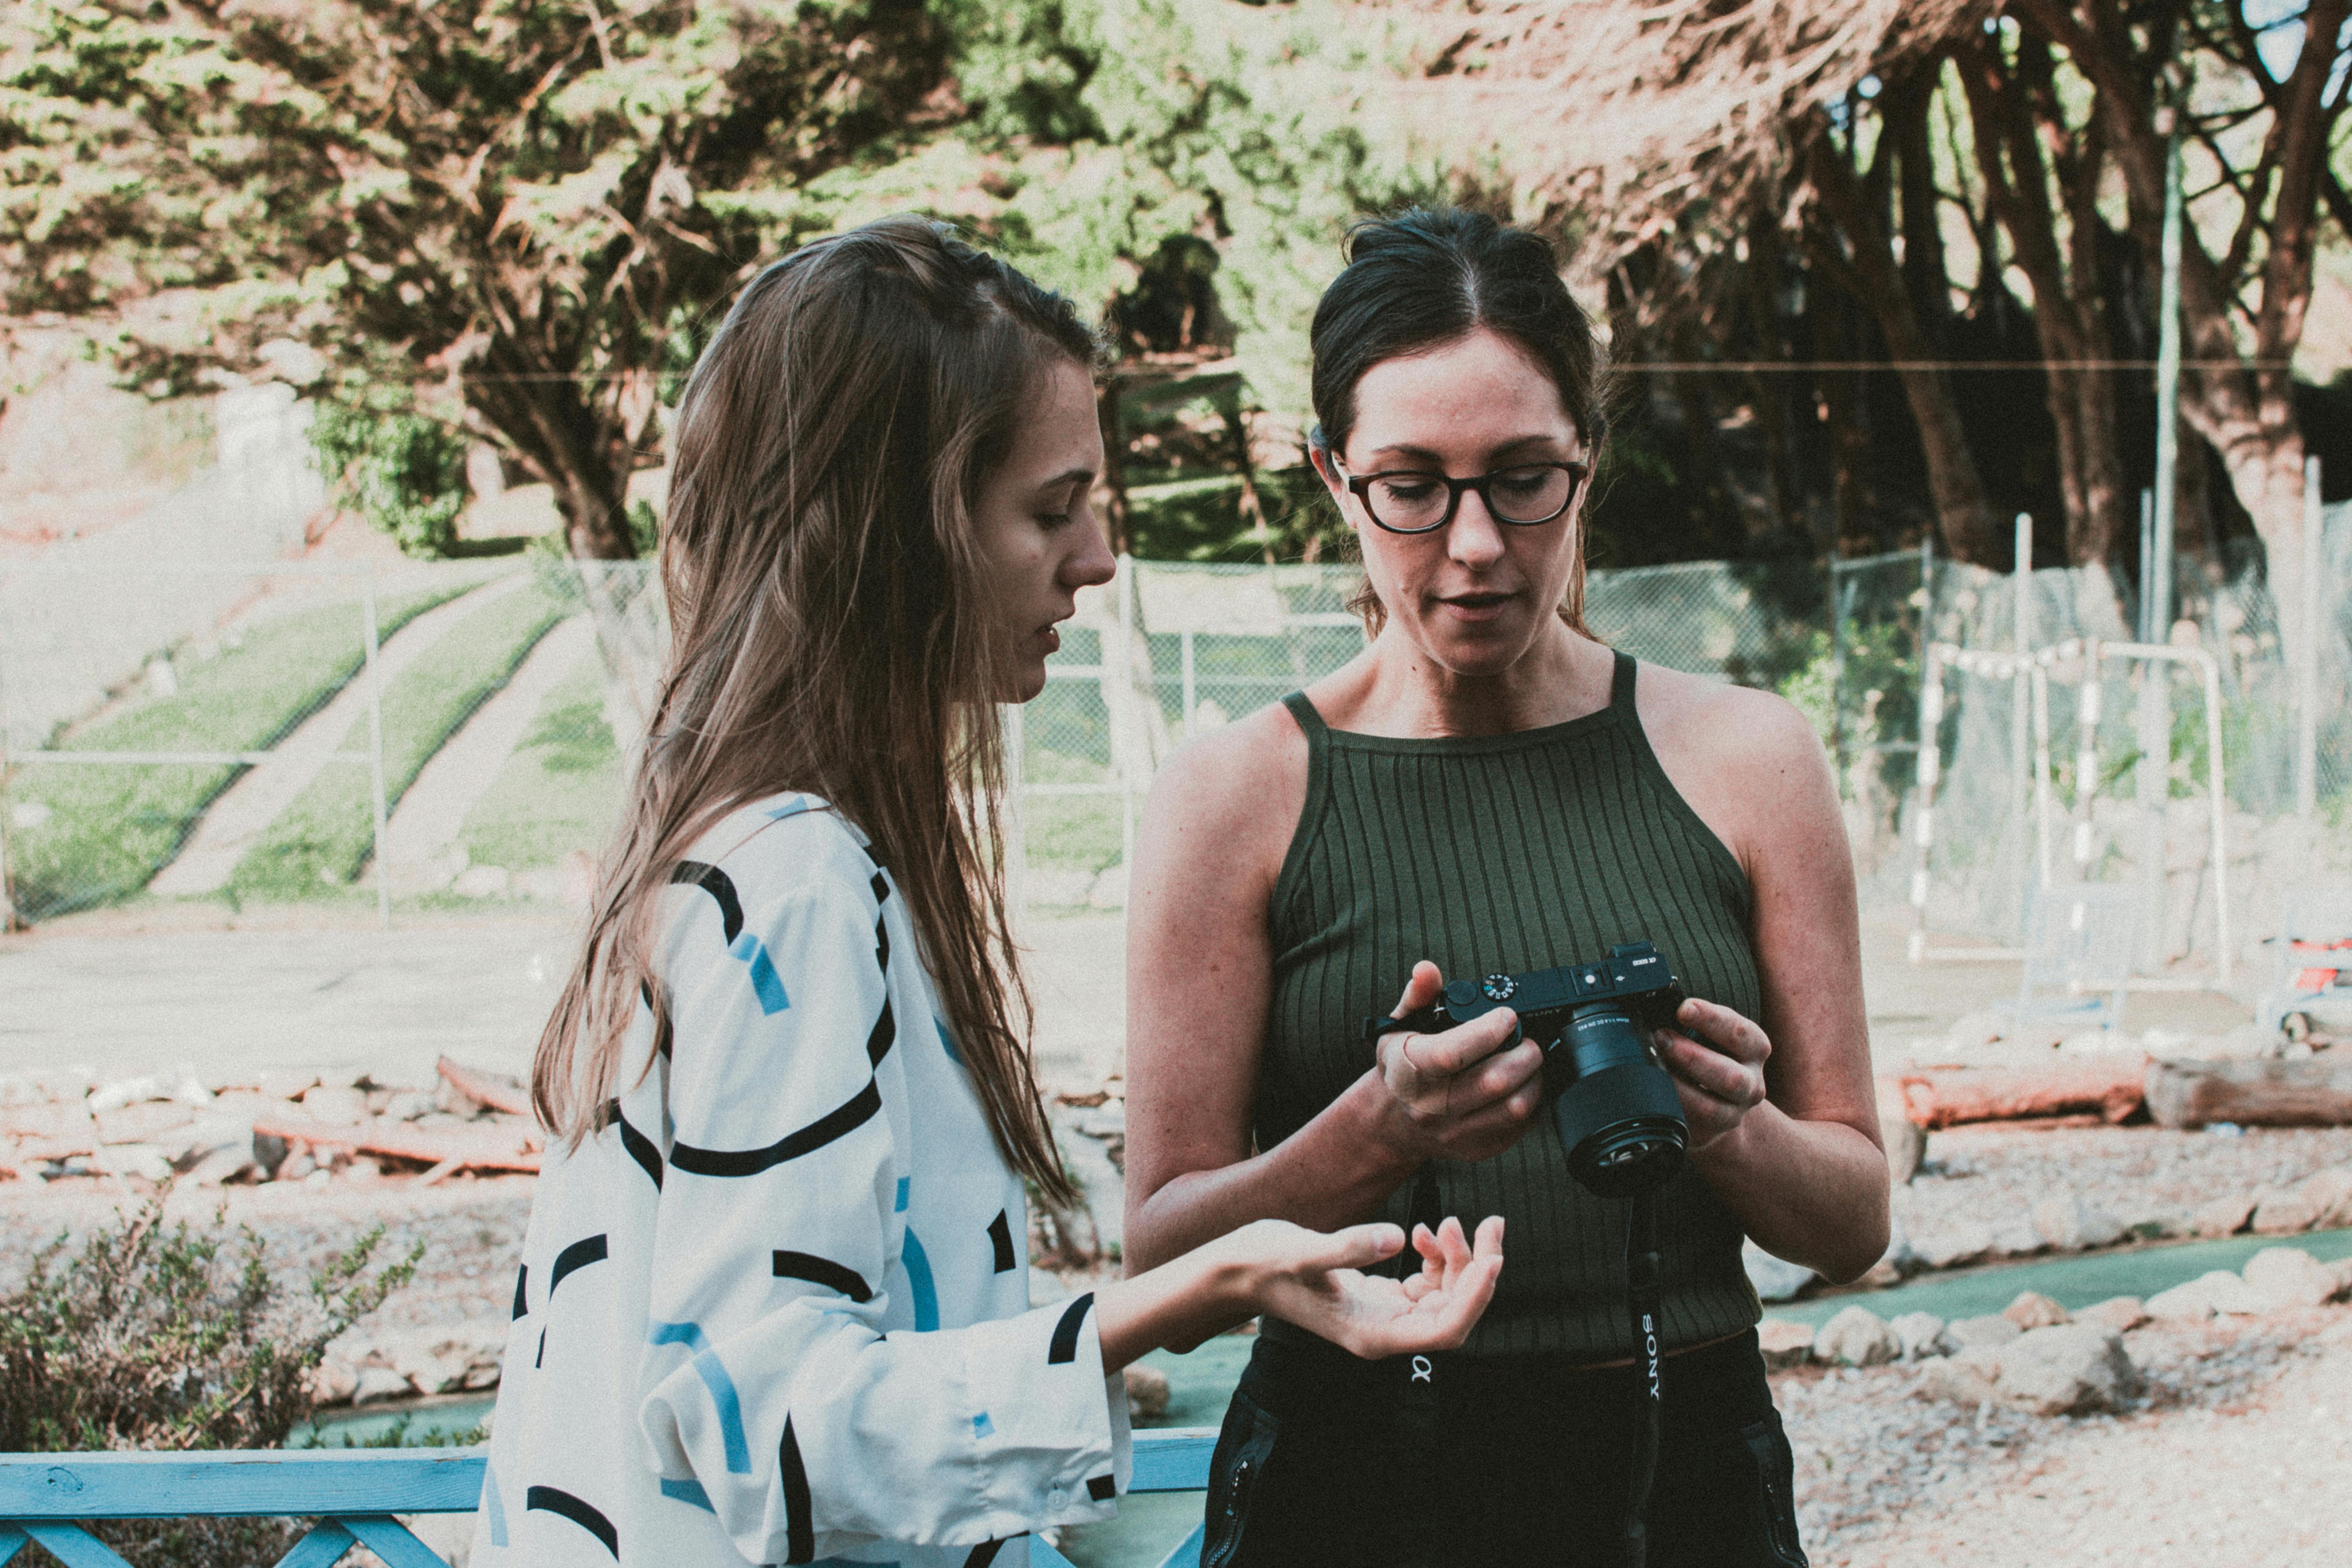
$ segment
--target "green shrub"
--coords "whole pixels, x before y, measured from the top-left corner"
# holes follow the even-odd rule
[[[441,423],[409,412],[368,409],[331,402],[319,405],[309,430],[310,440],[331,483],[376,528],[394,536],[404,553],[425,558],[446,557],[456,543],[456,525],[467,501],[466,441],[458,432]]]
[[[71,1256],[64,1236],[38,1253],[24,1283],[0,1298],[0,1451],[41,1452],[278,1447],[313,1413],[310,1380],[328,1344],[410,1279],[423,1244],[404,1259],[370,1270],[383,1237],[380,1226],[310,1276],[307,1300],[289,1300],[265,1263],[263,1241],[247,1226],[229,1234],[220,1215],[205,1230],[165,1219],[161,1197],[86,1239]],[[92,1532],[142,1568],[222,1568],[278,1560],[303,1531],[295,1521],[273,1519],[174,1519],[95,1522]]]

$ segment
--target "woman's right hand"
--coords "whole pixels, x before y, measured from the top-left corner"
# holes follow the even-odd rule
[[[1517,1026],[1517,1015],[1508,1008],[1499,1008],[1440,1033],[1389,1032],[1379,1038],[1374,1073],[1381,1097],[1381,1124],[1389,1142],[1415,1163],[1433,1158],[1473,1162],[1489,1159],[1512,1146],[1528,1128],[1541,1097],[1543,1048],[1530,1040],[1502,1050]],[[1437,965],[1425,960],[1418,963],[1391,1016],[1401,1018],[1438,1000],[1444,984]]]

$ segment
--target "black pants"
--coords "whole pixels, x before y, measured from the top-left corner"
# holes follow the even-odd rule
[[[1202,1568],[1618,1568],[1640,1392],[1634,1367],[1580,1369],[1552,1356],[1437,1357],[1416,1384],[1411,1361],[1365,1363],[1320,1342],[1261,1338],[1230,1406],[1212,1464]],[[1650,1568],[1803,1568],[1794,1520],[1790,1456],[1753,1332],[1664,1360],[1662,1374],[1664,1433],[1648,1514]]]

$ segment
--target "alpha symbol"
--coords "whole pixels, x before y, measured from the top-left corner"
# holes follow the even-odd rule
[[[1412,1359],[1412,1381],[1417,1383],[1433,1383],[1433,1369],[1432,1364],[1427,1356],[1416,1354]]]

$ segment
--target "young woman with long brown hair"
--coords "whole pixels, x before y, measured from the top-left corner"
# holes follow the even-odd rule
[[[661,700],[604,868],[583,952],[539,1047],[533,1098],[553,1138],[525,1244],[475,1547],[477,1564],[812,1563],[822,1557],[925,1565],[1025,1563],[1028,1531],[1106,1517],[1127,1472],[1123,1364],[1157,1344],[1186,1344],[1267,1310],[1372,1356],[1457,1344],[1483,1309],[1500,1267],[1500,1223],[1413,1236],[1424,1268],[1404,1283],[1360,1272],[1404,1247],[1401,1227],[1255,1225],[1070,1303],[1029,1309],[1023,1184],[1071,1196],[1034,1085],[1003,878],[999,704],[1035,697],[1076,592],[1114,570],[1087,498],[1102,459],[1089,374],[1095,343],[1068,304],[930,223],[894,218],[805,246],[751,282],[701,358],[682,400],[661,568],[675,631]]]

